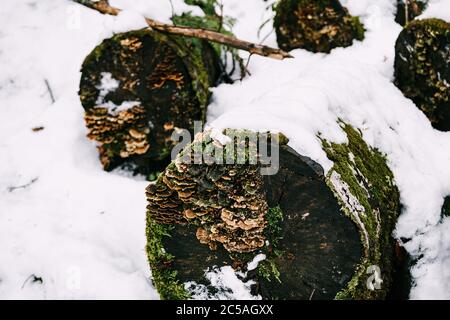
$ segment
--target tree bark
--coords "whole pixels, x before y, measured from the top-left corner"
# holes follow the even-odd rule
[[[198,143],[204,147],[217,146],[217,141],[211,141],[209,131],[200,136],[173,161],[155,183],[147,188],[148,207],[147,218],[147,251],[155,285],[164,300],[194,297],[202,290],[203,297],[227,297],[226,289],[212,285],[204,272],[227,266],[232,268],[244,282],[255,281],[250,287],[251,294],[267,299],[383,299],[389,294],[392,285],[395,241],[391,236],[399,211],[399,194],[383,155],[365,145],[359,132],[344,124],[343,129],[347,134],[350,144],[340,145],[323,141],[323,148],[335,166],[325,175],[321,166],[310,159],[300,155],[282,143],[280,149],[280,167],[275,175],[261,175],[261,164],[187,164],[181,161],[188,151]],[[227,131],[237,144],[244,144],[251,151],[250,143],[244,138],[249,131]],[[248,265],[259,253],[266,256],[255,269],[248,270]],[[283,142],[279,135],[271,135],[271,143]],[[375,280],[378,275],[383,283]]]

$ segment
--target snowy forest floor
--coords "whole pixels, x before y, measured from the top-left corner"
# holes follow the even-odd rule
[[[82,107],[77,94],[82,60],[97,44],[114,33],[144,27],[143,15],[169,23],[172,10],[170,0],[114,0],[110,4],[127,10],[117,17],[105,16],[66,0],[2,0],[0,6],[0,298],[39,299],[157,299],[158,295],[151,283],[145,252],[145,180],[119,171],[108,173],[102,170],[95,145],[86,138]],[[450,194],[450,134],[434,130],[425,116],[392,84],[395,41],[402,27],[394,22],[395,0],[341,0],[353,15],[359,15],[367,31],[363,42],[355,41],[352,47],[335,49],[328,55],[296,50],[292,52],[294,59],[279,61],[253,56],[249,64],[250,76],[231,85],[224,84],[214,89],[208,113],[208,125],[219,128],[233,127],[279,130],[290,138],[290,146],[329,169],[331,165],[321,148],[317,133],[332,141],[343,142],[346,138],[335,120],[339,118],[362,130],[365,141],[385,153],[400,190],[403,210],[394,235],[399,239],[409,240],[403,244],[417,262],[411,270],[414,282],[410,295],[412,299],[450,299],[450,218],[442,219],[440,212],[444,197]],[[224,13],[237,19],[233,32],[241,38],[258,43],[273,27],[267,23],[258,36],[258,27],[274,13],[266,9],[271,1],[253,0],[224,0]],[[432,0],[422,17],[436,17],[450,21],[450,0]],[[177,14],[188,9],[200,14],[198,9],[186,5],[180,0],[172,0],[173,8]],[[263,44],[277,46],[273,31]],[[246,59],[248,54],[242,51],[241,56]]]

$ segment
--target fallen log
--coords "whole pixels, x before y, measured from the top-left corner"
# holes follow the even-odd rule
[[[358,17],[351,16],[346,8],[342,6],[338,0],[323,0],[319,1],[307,0],[280,0],[277,4],[275,8],[276,13],[274,23],[278,44],[281,49],[288,51],[299,48],[314,52],[322,52],[329,53],[333,48],[340,47],[347,47],[352,45],[354,39],[359,40],[364,40],[364,27],[360,22]]]
[[[205,121],[206,109],[210,95],[209,87],[215,85],[221,72],[218,55],[208,42],[196,39],[171,36],[148,30],[139,30],[119,34],[105,40],[88,55],[82,65],[79,95],[84,109],[89,138],[98,142],[101,162],[107,171],[125,163],[133,167],[135,171],[147,175],[163,169],[170,161],[170,153],[173,143],[170,138],[173,131],[177,128],[193,129],[194,120]]]
[[[414,20],[407,25],[400,34],[396,42],[395,51],[394,76],[396,85],[403,93],[406,97],[411,99],[420,110],[422,110],[429,119],[434,128],[444,131],[450,131],[450,52],[448,46],[450,42],[450,24],[440,19],[427,19],[423,20]]]
[[[336,144],[323,141],[323,148],[334,165],[326,175],[318,163],[297,153],[286,145],[286,139],[280,134],[258,134],[259,139],[268,137],[270,147],[279,145],[279,169],[274,175],[263,175],[264,163],[249,161],[256,149],[248,137],[257,134],[243,130],[229,130],[225,132],[232,142],[222,143],[212,138],[209,130],[197,136],[194,142],[186,147],[147,190],[148,205],[147,218],[147,252],[154,284],[163,299],[208,298],[231,298],[234,289],[225,285],[227,278],[234,277],[248,292],[249,296],[272,299],[384,299],[391,290],[395,242],[391,235],[399,213],[399,193],[385,159],[379,152],[367,146],[359,133],[349,126],[342,124],[349,140],[349,144]],[[197,147],[222,155],[241,146],[246,150],[243,164],[217,163],[210,162],[193,164],[186,160],[193,160],[191,151]],[[262,152],[258,147],[257,155],[260,160]]]

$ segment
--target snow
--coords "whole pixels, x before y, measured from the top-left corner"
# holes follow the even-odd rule
[[[216,293],[212,294],[208,292],[207,286],[200,284],[198,284],[192,281],[185,284],[185,288],[190,292],[193,299],[198,299],[205,300],[203,299],[226,300],[258,300],[262,297],[251,295],[250,288],[255,282],[251,280],[244,282],[242,279],[246,277],[246,273],[236,272],[231,266],[215,267],[205,272],[205,277],[214,288],[218,290]]]
[[[418,18],[420,19],[433,18],[438,18],[446,21],[450,21],[450,17],[449,2],[448,0],[430,0],[430,4]]]
[[[0,266],[0,298],[69,299],[94,299],[117,298],[158,299],[158,294],[149,281],[150,274],[145,255],[145,182],[119,173],[107,173],[102,170],[95,145],[86,138],[82,109],[77,93],[80,76],[79,69],[84,58],[103,39],[116,32],[143,27],[142,15],[168,22],[172,13],[171,1],[161,0],[111,1],[112,5],[126,10],[117,17],[106,16],[64,0],[3,0],[0,12],[0,109]],[[317,134],[334,142],[346,142],[346,137],[337,123],[338,118],[360,129],[366,142],[385,153],[400,190],[403,210],[395,232],[396,238],[404,240],[406,249],[419,261],[411,270],[415,284],[409,297],[413,299],[450,299],[450,220],[439,215],[444,197],[450,194],[450,133],[435,131],[425,116],[392,83],[395,40],[402,28],[394,22],[395,0],[342,0],[352,14],[360,15],[367,30],[364,42],[355,41],[352,47],[334,49],[329,55],[312,53],[299,49],[292,52],[295,58],[281,61],[252,56],[249,65],[251,76],[232,85],[225,84],[213,89],[213,100],[208,112],[208,126],[217,130],[225,127],[281,131],[290,139],[289,145],[298,152],[317,161],[328,171],[332,166],[322,149]],[[268,35],[263,44],[276,46],[275,36],[269,23],[262,28],[258,38],[258,27],[274,13],[264,9],[274,1],[248,0],[224,0],[224,13],[238,18],[234,31],[238,37],[259,42]],[[211,281],[226,286],[231,282],[235,288],[226,297],[248,297],[248,288],[229,267],[222,267],[208,273]],[[422,17],[440,17],[449,20],[450,0],[432,0]],[[178,13],[187,10],[199,11],[180,0],[173,0],[173,10]],[[56,100],[53,104],[45,80],[47,80]],[[31,281],[33,275],[42,278],[43,284]],[[30,129],[41,125],[45,129],[36,133]]]
[[[113,92],[119,87],[120,81],[113,78],[111,72],[101,72],[100,84],[95,87],[99,90],[99,95],[97,99],[96,104],[98,107],[102,107],[107,109],[109,114],[116,115],[120,112],[131,108],[135,106],[140,105],[140,101],[124,101],[119,105],[117,105],[111,101],[105,101],[105,98],[108,93]]]
[[[264,254],[259,254],[255,256],[252,261],[250,261],[247,265],[247,270],[249,271],[253,270],[257,268],[259,263],[260,262],[266,259],[266,255]]]
[[[105,103],[104,102],[105,97],[108,93],[113,92],[119,87],[120,81],[117,80],[113,78],[111,73],[109,72],[102,72],[101,75],[100,84],[95,87],[99,90],[99,95],[97,100],[96,103],[99,104]]]
[[[231,138],[224,134],[222,130],[216,128],[212,128],[214,129],[211,129],[211,138],[218,142],[223,146],[231,142]]]

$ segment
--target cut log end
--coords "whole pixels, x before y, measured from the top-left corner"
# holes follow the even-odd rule
[[[342,6],[338,0],[317,1],[305,0],[281,0],[276,7],[276,15],[274,21],[274,25],[277,36],[277,41],[280,48],[289,51],[298,48],[302,48],[314,52],[322,52],[329,53],[333,48],[340,47],[347,47],[352,45],[354,39],[361,40],[364,38],[364,27],[360,22],[358,17],[354,17],[349,14],[346,8]]]
[[[330,174],[325,176],[319,164],[298,154],[286,145],[281,146],[279,155],[280,167],[275,175],[261,176],[259,165],[231,165],[209,164],[188,165],[175,160],[147,191],[149,204],[147,218],[148,254],[156,287],[163,298],[172,299],[195,296],[199,290],[208,297],[224,297],[226,290],[212,285],[206,273],[222,267],[232,268],[248,284],[253,281],[249,288],[251,294],[267,299],[283,299],[384,298],[389,291],[395,243],[391,237],[398,211],[398,191],[390,179],[391,175],[384,162],[384,158],[366,146],[356,131],[345,128],[353,144],[346,150],[343,145],[324,144],[324,148],[337,165],[332,171],[341,176],[341,189],[331,182]],[[376,264],[382,270],[383,290],[373,291],[367,287],[366,267]],[[264,258],[252,269],[247,265],[257,256],[263,254]],[[367,156],[369,160],[362,167],[356,168],[356,161]],[[164,228],[167,236],[156,237],[158,228]],[[177,289],[178,295],[165,290],[170,286]],[[359,210],[367,205],[364,217]],[[176,271],[176,280],[167,276]],[[355,168],[348,173],[345,168],[350,165]],[[371,189],[364,185],[368,181],[373,184]],[[377,169],[373,175],[365,170]],[[164,254],[157,253],[162,247]]]
[[[166,36],[149,30],[142,30],[119,34],[102,42],[83,62],[79,95],[85,111],[85,118],[89,137],[99,143],[100,159],[106,170],[110,170],[124,163],[130,162],[137,166],[138,172],[148,174],[156,170],[162,170],[169,162],[170,151],[173,145],[171,134],[175,128],[193,129],[193,121],[204,120],[209,94],[208,87],[215,85],[219,71],[218,59],[214,49],[205,42]]]
[[[395,83],[405,96],[413,101],[420,110],[422,110],[429,119],[434,128],[444,131],[450,131],[450,64],[448,63],[450,59],[450,54],[448,48],[450,41],[450,24],[440,19],[414,20],[406,26],[400,34],[396,42],[395,53],[396,51],[394,69]]]

